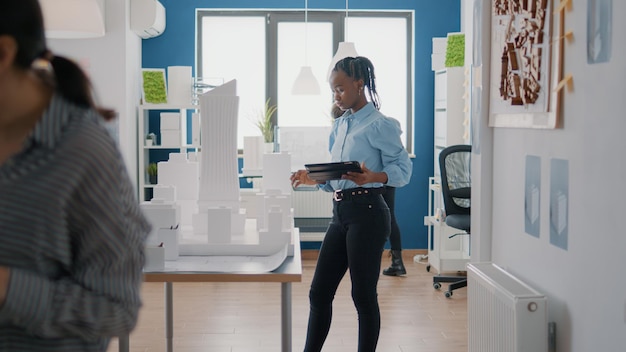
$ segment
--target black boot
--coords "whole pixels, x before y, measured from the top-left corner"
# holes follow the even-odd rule
[[[400,250],[390,250],[390,254],[392,258],[392,265],[388,268],[383,270],[383,275],[394,276],[406,275],[406,270],[403,264],[402,258]]]

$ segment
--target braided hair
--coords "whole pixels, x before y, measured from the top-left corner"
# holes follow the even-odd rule
[[[380,99],[376,89],[374,67],[371,61],[367,58],[362,56],[356,57],[347,57],[338,61],[332,71],[341,71],[345,72],[347,76],[355,80],[363,80],[369,100],[373,103],[376,109],[380,110]]]

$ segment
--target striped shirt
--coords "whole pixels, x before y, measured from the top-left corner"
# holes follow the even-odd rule
[[[135,327],[141,302],[140,293],[144,260],[144,244],[151,227],[140,210],[119,150],[96,113],[73,105],[57,95],[52,100],[21,152],[0,165],[0,265],[11,269],[6,301],[0,308],[0,351],[105,351],[111,337],[127,333]]]

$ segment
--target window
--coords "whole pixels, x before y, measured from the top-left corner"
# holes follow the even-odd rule
[[[412,12],[350,12],[348,17],[341,11],[308,11],[308,22],[304,24],[304,11],[248,11],[198,10],[197,73],[198,77],[217,77],[226,80],[236,79],[240,98],[238,133],[238,147],[243,148],[243,136],[260,134],[254,123],[268,98],[279,107],[273,122],[279,126],[323,126],[331,124],[330,110],[333,100],[326,76],[329,63],[339,43],[344,40],[354,42],[359,55],[368,57],[374,64],[377,81],[377,90],[381,98],[381,112],[398,120],[402,127],[404,144],[411,153],[412,149],[413,81],[412,56]],[[301,66],[310,66],[320,85],[321,92],[320,96],[297,96],[291,94],[291,89]]]
[[[309,22],[306,26],[306,41],[305,37],[305,24],[301,22],[284,22],[277,22],[278,37],[277,46],[277,101],[280,111],[278,122],[278,126],[329,126],[332,122],[330,111],[332,100],[330,87],[325,79],[328,65],[332,57],[332,22]],[[321,94],[316,96],[300,95],[294,95],[290,92],[301,67],[306,65],[311,67],[320,87]]]
[[[395,118],[400,122],[403,133],[403,144],[407,146],[407,136],[409,132],[409,118],[412,108],[409,104],[412,100],[412,90],[409,90],[409,70],[407,66],[407,58],[408,52],[407,47],[397,43],[407,43],[407,27],[406,18],[400,17],[348,17],[346,25],[346,40],[355,43],[358,54],[369,58],[373,63],[375,70],[377,89],[381,103],[380,111],[387,116]]]
[[[238,148],[243,148],[243,136],[257,135],[261,134],[254,124],[258,114],[263,108],[266,94],[266,32],[265,17],[256,15],[252,16],[238,14],[238,16],[207,16],[202,18],[201,45],[201,50],[196,50],[199,54],[198,63],[198,77],[209,78],[222,78],[225,83],[233,79],[237,79],[237,93],[240,97],[238,129]]]

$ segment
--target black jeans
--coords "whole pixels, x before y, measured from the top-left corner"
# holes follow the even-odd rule
[[[359,323],[358,352],[375,352],[380,330],[380,314],[377,297],[377,289],[383,249],[390,232],[390,214],[388,206],[381,195],[365,195],[341,201],[334,201],[333,216],[321,247],[309,294],[310,304],[310,312],[304,352],[317,352],[321,350],[330,328],[332,317],[332,303],[337,289],[348,268],[352,285],[351,295],[357,311]]]

